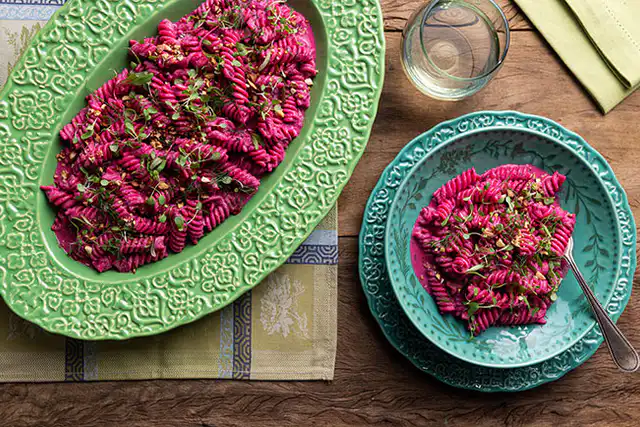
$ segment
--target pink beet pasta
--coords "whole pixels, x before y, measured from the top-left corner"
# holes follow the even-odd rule
[[[555,299],[564,271],[561,260],[575,224],[575,215],[564,211],[556,202],[556,194],[565,180],[564,176],[556,172],[552,176],[529,165],[502,165],[478,175],[474,169],[467,170],[435,191],[431,204],[421,211],[413,236],[426,255],[426,285],[442,314],[451,314],[466,321],[470,331],[475,335],[494,325],[544,324],[546,312]]]
[[[162,259],[172,252],[181,252],[188,243],[196,244],[203,236],[232,215],[237,214],[259,187],[261,177],[273,170],[283,161],[287,146],[301,131],[305,110],[309,107],[311,80],[316,74],[314,41],[307,19],[278,0],[207,0],[193,12],[176,22],[164,20],[158,25],[158,36],[131,42],[132,67],[123,71],[86,98],[88,104],[60,133],[63,146],[54,177],[54,185],[41,187],[48,199],[59,210],[53,226],[61,246],[71,257],[100,271],[115,269],[122,272],[134,271],[141,265]]]

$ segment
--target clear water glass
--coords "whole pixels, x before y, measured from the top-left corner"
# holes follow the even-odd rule
[[[500,68],[504,61],[509,47],[510,37],[508,22],[500,7],[491,0],[432,0],[414,13],[405,26],[402,39],[402,64],[407,75],[419,90],[434,98],[442,100],[458,100],[471,95],[483,88]]]

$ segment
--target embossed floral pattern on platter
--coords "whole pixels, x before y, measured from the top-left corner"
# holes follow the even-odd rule
[[[42,166],[64,114],[88,76],[132,29],[165,7],[182,0],[70,0],[35,37],[13,70],[8,83],[0,94],[0,290],[11,310],[51,332],[84,339],[122,339],[159,333],[192,321],[221,308],[257,284],[287,259],[332,207],[364,150],[376,112],[384,76],[384,41],[381,11],[377,0],[350,0],[343,2],[312,0],[323,22],[329,45],[323,92],[317,97],[318,109],[309,124],[309,132],[275,186],[247,216],[245,221],[220,238],[214,245],[189,259],[182,258],[161,273],[140,279],[132,274],[113,284],[84,278],[64,267],[50,254],[41,234],[51,226],[38,223],[38,188]]]

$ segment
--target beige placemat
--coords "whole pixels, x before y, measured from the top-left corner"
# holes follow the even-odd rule
[[[72,381],[168,378],[215,378],[269,380],[329,380],[333,378],[336,349],[337,285],[337,208],[334,208],[308,239],[283,266],[269,276],[264,282],[223,310],[191,324],[157,336],[120,342],[86,342],[50,334],[10,312],[4,303],[0,302],[0,381]],[[0,0],[0,87],[4,84],[13,65],[30,40],[64,0],[51,0],[25,5],[22,0]]]

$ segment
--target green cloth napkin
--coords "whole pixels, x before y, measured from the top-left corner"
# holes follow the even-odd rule
[[[640,81],[640,2],[636,0],[565,0],[582,26],[584,30],[609,66],[626,87],[636,87]]]
[[[337,262],[338,256],[337,211],[335,207],[285,264],[270,275],[258,286],[222,310],[195,322],[160,335],[119,342],[93,342],[76,340],[48,333],[12,313],[0,298],[0,381],[77,381],[170,378],[214,378],[270,380],[329,380],[333,378],[336,352],[337,320]],[[8,74],[31,39],[64,0],[48,0],[44,2],[0,1],[0,88],[4,85]]]
[[[629,0],[514,0],[595,100],[605,114],[610,111],[635,89],[640,79],[640,50],[637,45],[640,41],[640,28],[631,21],[640,19],[640,2]]]

